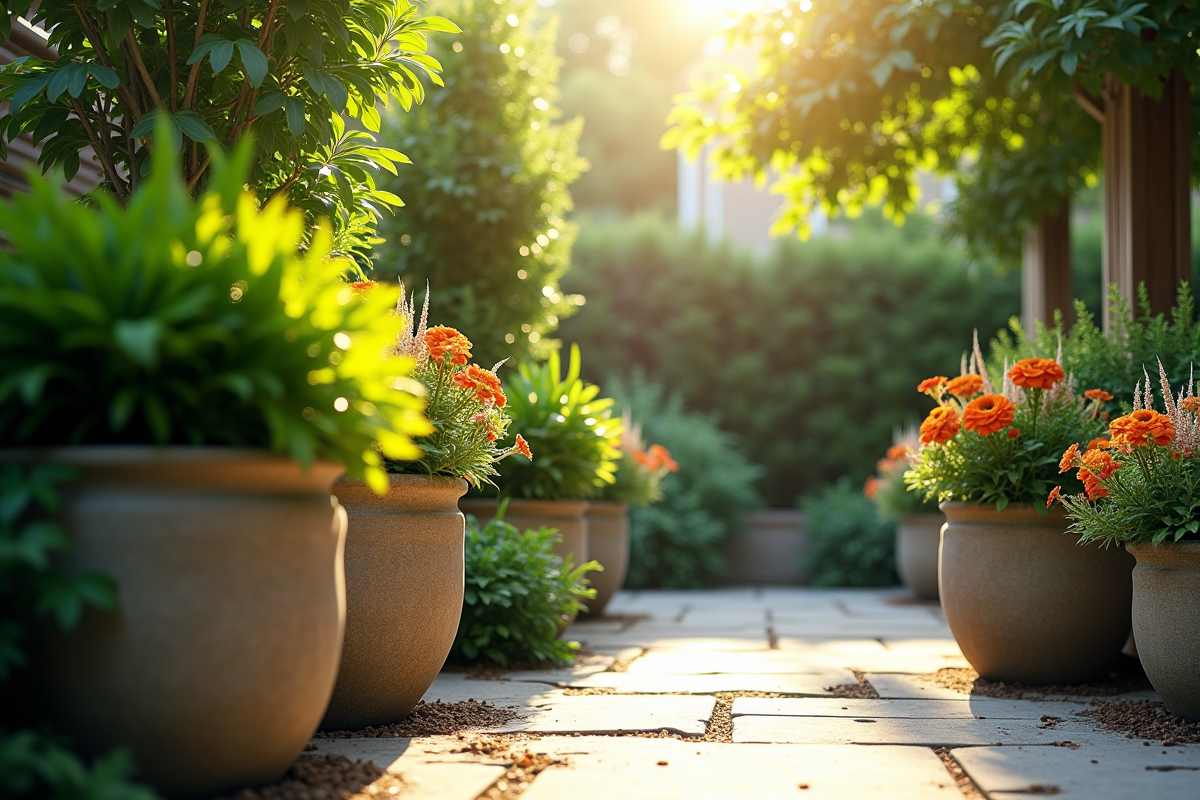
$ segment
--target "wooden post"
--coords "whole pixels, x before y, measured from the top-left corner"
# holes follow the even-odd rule
[[[1182,73],[1176,71],[1165,81],[1161,100],[1153,101],[1128,84],[1109,76],[1103,103],[1104,219],[1104,289],[1116,283],[1123,298],[1135,304],[1138,284],[1145,283],[1153,313],[1170,311],[1179,283],[1191,278],[1190,152],[1189,85]],[[1104,304],[1104,325],[1110,326],[1108,303]]]
[[[1068,331],[1074,320],[1072,269],[1070,250],[1070,203],[1065,198],[1057,212],[1043,214],[1040,223],[1027,232],[1022,267],[1022,315],[1026,331],[1032,336],[1038,321],[1052,328],[1055,309],[1061,309]]]

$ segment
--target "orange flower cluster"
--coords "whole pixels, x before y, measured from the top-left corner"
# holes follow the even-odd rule
[[[936,376],[924,380],[917,386],[917,391],[921,393],[930,394],[938,399],[942,393],[942,388],[948,379],[943,376]]]
[[[961,399],[969,399],[982,391],[983,385],[983,380],[981,376],[973,374],[966,374],[953,379],[948,382],[945,388],[946,393]]]
[[[1181,408],[1185,411],[1194,414],[1200,413],[1200,397],[1190,396],[1180,401],[1179,406]]]
[[[1089,441],[1086,450],[1092,450],[1102,448],[1107,448],[1112,446],[1111,440],[1104,437],[1098,437]]]
[[[999,394],[982,395],[967,405],[963,412],[962,425],[966,430],[975,431],[982,435],[990,435],[1008,426],[1014,421],[1015,407],[1007,398]]]
[[[1165,415],[1150,409],[1141,409],[1113,420],[1109,426],[1112,442],[1123,449],[1145,445],[1151,442],[1164,446],[1169,445],[1174,435],[1174,426],[1170,418]]]
[[[425,336],[425,341],[431,359],[436,363],[442,363],[446,356],[450,355],[450,363],[459,366],[466,365],[471,355],[472,344],[465,335],[453,328],[444,326],[438,326],[427,329]]]
[[[493,404],[497,408],[504,408],[507,402],[507,398],[503,391],[500,379],[492,372],[471,363],[466,369],[455,374],[453,378],[456,384],[462,388],[474,391],[480,402]]]
[[[663,468],[672,473],[678,472],[679,467],[666,448],[658,444],[652,444],[647,451],[633,450],[632,456],[637,463],[650,472],[656,472]]]
[[[869,476],[866,480],[863,489],[864,496],[869,500],[874,500],[883,484],[883,480],[875,476]]]
[[[1017,361],[1009,371],[1008,376],[1017,387],[1029,389],[1049,389],[1066,378],[1062,367],[1053,359],[1035,358],[1028,358]]]
[[[532,454],[527,441],[519,434],[517,434],[515,440],[515,450],[521,455],[531,460],[532,460]]]
[[[898,444],[890,446],[886,452],[886,460],[890,462],[895,462],[905,458],[909,455],[910,451],[909,447],[903,444]]]
[[[920,444],[942,444],[952,439],[960,431],[960,423],[958,413],[952,408],[948,406],[938,406],[932,410],[920,427]]]
[[[1091,501],[1108,496],[1108,490],[1102,485],[1120,466],[1109,453],[1099,448],[1089,448],[1081,454],[1077,444],[1072,444],[1063,455],[1060,464],[1060,473],[1065,473],[1074,468],[1078,468],[1077,478],[1083,483],[1086,494]],[[1048,506],[1061,496],[1061,487],[1057,487],[1051,493],[1047,502]]]
[[[1086,398],[1102,403],[1103,403],[1113,400],[1113,395],[1101,389],[1091,389],[1084,392]]]

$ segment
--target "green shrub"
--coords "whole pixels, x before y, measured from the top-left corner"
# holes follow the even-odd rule
[[[874,505],[848,479],[844,479],[801,501],[801,507],[807,514],[806,526],[810,548],[804,557],[804,563],[814,586],[889,586],[897,584],[895,561],[895,523],[881,519]]]
[[[912,220],[903,230],[864,220],[850,227],[850,239],[784,240],[769,258],[755,259],[726,245],[709,247],[700,235],[681,235],[673,224],[649,215],[612,222],[593,220],[583,225],[575,251],[575,267],[563,282],[564,289],[588,297],[582,312],[563,323],[562,336],[576,340],[589,354],[587,377],[610,387],[610,376],[628,376],[639,366],[690,409],[717,414],[721,426],[740,435],[752,460],[764,467],[759,488],[772,506],[793,507],[796,496],[846,475],[860,482],[872,472],[875,458],[888,447],[894,427],[921,421],[928,408],[914,388],[921,379],[957,364],[974,328],[985,333],[999,329],[1019,308],[1019,276],[974,275],[963,266],[961,254]]]
[[[660,502],[630,511],[631,535],[630,565],[626,585],[632,587],[697,588],[726,568],[719,546],[738,532],[745,513],[761,505],[753,485],[760,473],[741,452],[736,436],[720,429],[712,416],[685,411],[680,396],[667,396],[663,389],[636,375],[629,382],[615,381],[610,386],[614,395],[642,422],[645,436],[667,448],[679,465],[679,472],[663,476],[660,486],[664,498]]]
[[[552,554],[558,535],[553,529],[520,531],[503,520],[504,506],[495,518],[482,527],[472,515],[467,518],[465,553],[466,584],[462,616],[450,656],[465,662],[488,661],[502,665],[517,661],[535,663],[548,661],[559,665],[571,662],[578,645],[559,637],[559,624],[573,613],[584,609],[581,600],[595,598],[595,589],[583,588],[585,572],[600,569],[596,561],[577,566]]]

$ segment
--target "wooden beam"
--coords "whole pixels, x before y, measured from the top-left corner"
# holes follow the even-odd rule
[[[1166,312],[1173,306],[1178,285],[1191,277],[1190,150],[1190,85],[1181,72],[1175,72],[1164,83],[1161,100],[1153,101],[1138,90],[1110,75],[1106,89],[1103,135],[1104,182],[1104,285],[1116,284],[1123,298],[1135,303],[1139,284],[1145,283],[1153,313]],[[1109,325],[1109,309],[1105,303],[1104,324]]]
[[[1105,120],[1105,103],[1103,98],[1092,94],[1081,86],[1077,84],[1072,87],[1072,93],[1076,103],[1098,122],[1103,123]]]
[[[1070,246],[1070,203],[1065,198],[1057,212],[1043,214],[1039,224],[1027,231],[1022,268],[1022,315],[1026,331],[1032,336],[1039,322],[1051,328],[1054,323],[1054,311],[1062,310],[1066,329],[1074,323],[1073,285]]]

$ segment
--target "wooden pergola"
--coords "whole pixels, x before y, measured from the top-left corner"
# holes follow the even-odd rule
[[[1135,302],[1138,284],[1145,284],[1153,313],[1170,311],[1180,282],[1191,279],[1190,140],[1190,84],[1178,71],[1164,81],[1161,99],[1153,100],[1135,88],[1110,76],[1101,97],[1076,89],[1076,101],[1102,125],[1104,238],[1102,279],[1106,298],[1108,285],[1116,284],[1123,298]],[[1071,275],[1069,205],[1064,203],[1058,214],[1047,214],[1027,236],[1023,266],[1023,311],[1027,329],[1037,320],[1051,325],[1055,309],[1061,309],[1070,324],[1073,310],[1073,291]],[[1103,312],[1104,326],[1109,327],[1109,308],[1105,302]]]

